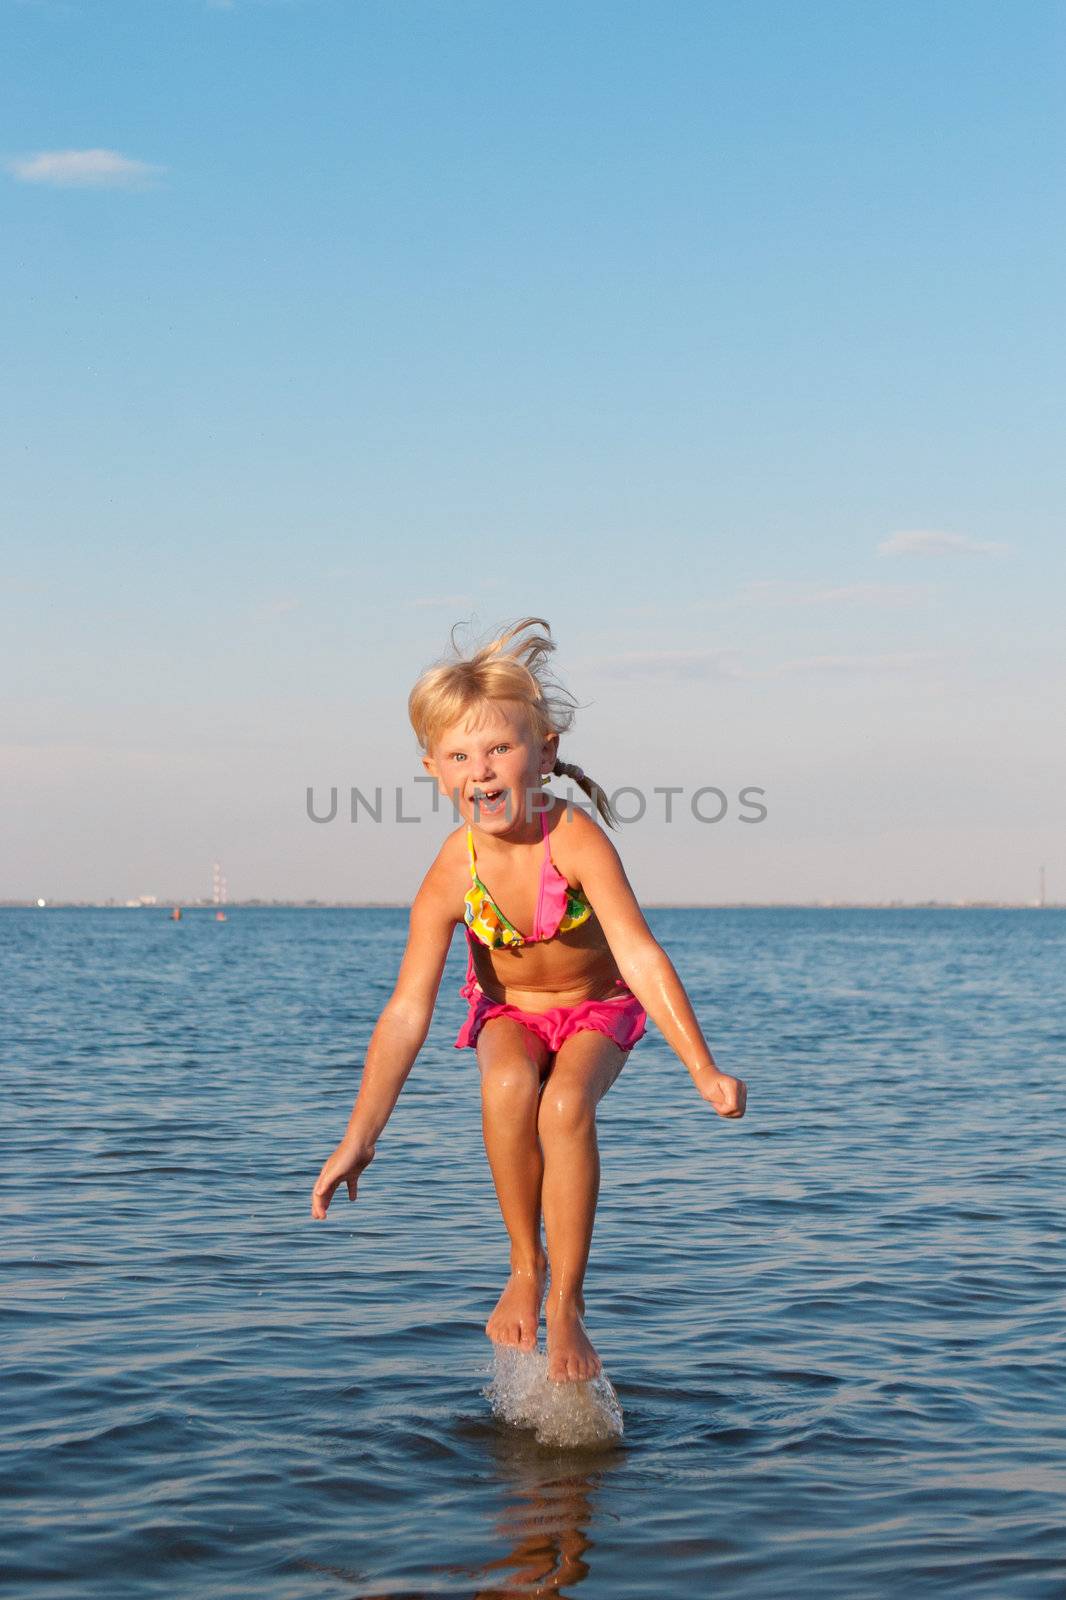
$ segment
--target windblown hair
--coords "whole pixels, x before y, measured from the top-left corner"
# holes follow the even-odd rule
[[[545,664],[556,648],[547,620],[529,616],[510,626],[470,656],[464,656],[455,643],[455,627],[451,631],[452,656],[430,666],[420,675],[408,698],[408,714],[421,750],[430,752],[448,727],[470,716],[479,727],[491,702],[505,702],[522,707],[531,737],[538,744],[552,734],[561,735],[572,727],[578,702],[553,676]],[[557,758],[552,773],[569,778],[587,794],[608,826],[618,827],[618,820],[604,791],[578,765]],[[520,637],[539,625],[545,632]]]

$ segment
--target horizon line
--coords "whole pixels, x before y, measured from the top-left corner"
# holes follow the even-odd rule
[[[132,910],[169,913],[174,907],[189,912],[212,911],[293,909],[310,910],[389,910],[410,911],[412,902],[299,899],[253,899],[221,902],[166,897],[149,900],[49,900],[42,903],[37,899],[0,899],[0,910]],[[650,910],[779,909],[980,909],[1066,910],[1066,902],[1045,902],[986,899],[905,901],[901,900],[842,900],[680,902],[641,901],[642,908]]]

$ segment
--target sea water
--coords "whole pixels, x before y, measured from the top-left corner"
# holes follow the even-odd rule
[[[1025,1600],[1066,1595],[1066,1413],[1063,1372],[1066,1289],[1066,914],[1054,911],[650,911],[647,919],[679,970],[721,1066],[749,1080],[748,1116],[728,1123],[707,1107],[653,1025],[600,1107],[601,1196],[587,1282],[585,1323],[605,1366],[602,1386],[548,1386],[541,1353],[493,1352],[483,1328],[507,1275],[507,1244],[482,1147],[475,1054],[455,1051],[465,953],[456,940],[431,1032],[353,1205],[339,1189],[325,1222],[310,1218],[310,1188],[349,1115],[360,1056],[393,982],[407,917],[391,911],[234,910],[222,925],[207,912],[0,910],[2,1385],[0,1563],[9,1593],[38,1600],[109,1600],[126,1595],[260,1600],[579,1592],[581,1599],[880,1600]]]

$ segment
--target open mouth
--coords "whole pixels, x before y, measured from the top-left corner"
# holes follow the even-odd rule
[[[497,789],[474,793],[473,802],[476,809],[491,813],[503,808],[507,794],[506,789]]]

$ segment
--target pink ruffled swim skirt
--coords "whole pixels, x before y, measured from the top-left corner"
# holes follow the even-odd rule
[[[576,1033],[589,1030],[602,1032],[614,1040],[624,1050],[628,1051],[646,1032],[647,1011],[621,978],[617,980],[622,992],[603,999],[585,1000],[571,1006],[560,1006],[541,1011],[525,1011],[506,1003],[493,1002],[475,985],[465,986],[461,992],[470,1000],[469,1012],[455,1042],[455,1048],[474,1047],[482,1027],[490,1018],[501,1015],[511,1017],[540,1037],[551,1051],[556,1051],[565,1039]]]

